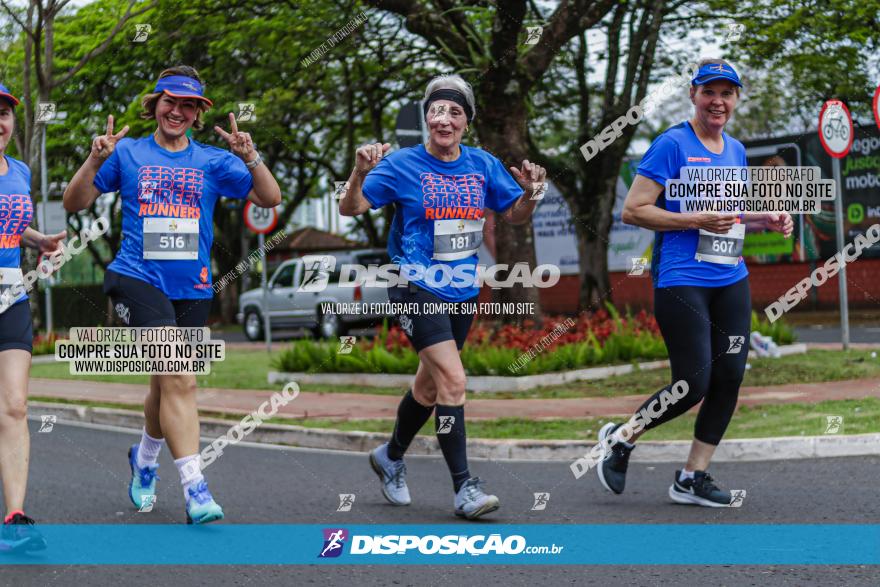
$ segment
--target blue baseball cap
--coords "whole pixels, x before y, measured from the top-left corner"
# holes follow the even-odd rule
[[[738,75],[734,69],[730,65],[717,64],[707,64],[700,67],[692,81],[692,86],[703,85],[718,80],[726,80],[731,82],[740,87],[743,87]]]
[[[204,86],[196,79],[186,76],[177,75],[175,76],[169,76],[159,79],[154,89],[154,92],[163,92],[171,97],[180,98],[190,98],[200,100],[206,102],[208,106],[213,106],[213,103],[203,95],[204,91]]]
[[[0,98],[7,100],[13,107],[18,106],[20,102],[15,96],[14,97],[4,84],[0,84]]]

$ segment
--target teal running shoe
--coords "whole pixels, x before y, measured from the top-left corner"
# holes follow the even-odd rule
[[[129,486],[129,496],[133,504],[140,509],[148,502],[155,503],[155,496],[156,482],[159,478],[157,475],[158,464],[141,468],[137,466],[137,455],[139,444],[137,443],[130,448],[128,453],[129,461],[132,473],[132,477]]]
[[[208,488],[207,483],[203,480],[197,484],[196,488],[190,487],[188,490],[188,495],[186,503],[187,524],[202,524],[224,519],[224,514],[222,508],[214,501],[213,497]]]
[[[45,539],[39,531],[34,528],[35,521],[17,510],[3,525],[0,534],[0,552],[8,552],[12,553],[19,552],[45,550],[47,546]]]

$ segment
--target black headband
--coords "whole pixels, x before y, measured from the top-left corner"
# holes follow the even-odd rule
[[[423,108],[423,115],[427,116],[428,111],[432,102],[439,100],[449,100],[454,102],[459,105],[464,109],[468,122],[472,121],[474,114],[465,97],[461,92],[451,89],[439,89],[430,94],[427,100],[425,100]]]

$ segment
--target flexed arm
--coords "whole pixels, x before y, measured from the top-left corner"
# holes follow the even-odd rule
[[[724,234],[729,231],[738,218],[735,214],[701,213],[683,213],[667,211],[656,205],[657,199],[664,190],[664,186],[651,179],[637,174],[625,199],[621,222],[625,224],[638,226],[655,231],[668,231],[694,229],[702,229],[718,234]]]
[[[362,146],[356,150],[356,163],[347,183],[346,192],[339,202],[339,213],[343,216],[356,216],[367,212],[372,206],[363,194],[362,189],[364,180],[369,172],[380,162],[385,153],[389,151],[392,146],[388,143],[376,143]]]

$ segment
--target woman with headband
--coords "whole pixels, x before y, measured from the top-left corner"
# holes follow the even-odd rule
[[[106,134],[94,138],[89,156],[64,192],[64,207],[72,213],[89,207],[101,193],[121,192],[123,241],[105,276],[104,290],[111,299],[119,319],[128,327],[205,327],[213,295],[210,253],[213,237],[213,213],[219,197],[247,199],[262,207],[274,207],[281,202],[281,191],[270,170],[263,163],[248,133],[239,131],[233,113],[229,113],[230,133],[215,125],[214,130],[229,144],[229,151],[195,142],[186,133],[203,128],[202,116],[213,103],[204,96],[204,84],[194,68],[180,65],[162,72],[153,92],[144,96],[142,118],[157,120],[157,129],[147,137],[136,139],[124,138],[129,126],[114,134],[113,116],[108,117]],[[145,423],[141,441],[128,450],[132,477],[128,495],[137,508],[155,499],[157,457],[166,439],[180,475],[188,523],[205,523],[223,518],[223,511],[213,498],[204,479],[199,460],[199,425],[194,374],[153,374],[144,407]]]
[[[425,90],[424,115],[429,131],[428,144],[405,148],[385,157],[391,145],[379,143],[359,147],[347,191],[339,205],[340,214],[351,217],[389,204],[396,208],[387,246],[393,262],[400,267],[401,286],[389,288],[390,302],[420,310],[396,316],[420,358],[412,388],[401,399],[391,440],[370,452],[370,464],[381,480],[383,496],[394,505],[410,504],[403,456],[413,438],[434,412],[437,438],[452,478],[455,514],[472,520],[498,509],[499,499],[482,491],[480,478],[471,476],[467,459],[464,410],[465,396],[465,372],[459,355],[474,317],[473,309],[479,292],[476,276],[477,253],[482,241],[485,208],[493,209],[504,221],[515,225],[527,222],[538,201],[531,198],[543,183],[546,170],[526,160],[508,172],[500,160],[483,150],[460,144],[476,114],[472,87],[457,74],[433,78]],[[438,312],[444,306],[451,311]]]
[[[21,246],[27,246],[44,253],[53,254],[61,251],[65,232],[47,236],[29,227],[34,215],[30,192],[30,170],[25,164],[5,154],[15,127],[14,109],[20,103],[4,85],[0,84],[0,468],[6,512],[0,538],[0,551],[29,551],[46,549],[46,543],[40,532],[34,528],[34,520],[26,515],[23,510],[28,478],[30,440],[27,419],[27,396],[33,337],[31,313],[21,268]]]

